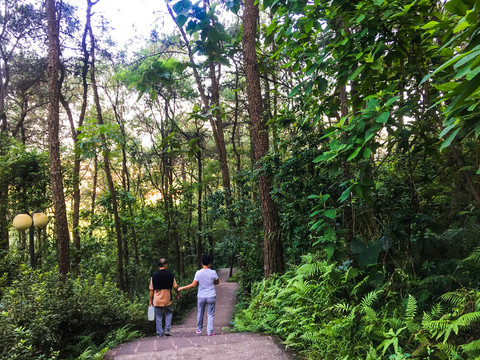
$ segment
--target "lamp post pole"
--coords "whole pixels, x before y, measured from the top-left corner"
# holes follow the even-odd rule
[[[32,268],[34,269],[35,267],[35,257],[34,238],[35,224],[34,217],[35,211],[33,211],[31,215],[32,221],[32,223],[29,229],[29,243],[30,259],[30,263]]]
[[[17,230],[22,231],[29,229],[29,241],[30,263],[31,267],[35,269],[35,259],[34,236],[35,228],[43,228],[47,225],[48,221],[48,217],[44,213],[40,212],[33,211],[31,215],[27,214],[20,214],[15,217],[13,221],[13,225]]]

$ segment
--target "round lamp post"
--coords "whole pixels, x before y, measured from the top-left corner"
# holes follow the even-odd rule
[[[34,268],[35,266],[35,260],[34,237],[34,228],[43,228],[47,225],[48,221],[48,217],[43,213],[34,211],[31,215],[27,214],[18,214],[13,220],[13,225],[17,230],[22,231],[29,229],[29,241],[30,259],[31,267]]]

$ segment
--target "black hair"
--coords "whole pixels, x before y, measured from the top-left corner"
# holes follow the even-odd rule
[[[165,258],[160,258],[159,263],[158,261],[158,266],[160,267],[164,267],[167,263],[168,265],[168,260]]]
[[[208,255],[203,255],[202,258],[202,264],[205,266],[209,265],[211,260],[210,261],[210,256]]]

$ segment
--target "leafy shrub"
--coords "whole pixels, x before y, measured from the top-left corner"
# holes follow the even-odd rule
[[[57,272],[42,272],[24,268],[17,279],[4,289],[1,301],[0,335],[0,359],[52,359],[78,355],[72,348],[71,344],[76,342],[82,336],[91,338],[91,344],[102,344],[112,330],[121,328],[128,324],[133,327],[138,327],[145,321],[144,306],[129,301],[115,284],[99,275],[87,274],[80,278],[61,280]]]
[[[480,291],[463,289],[445,293],[423,316],[419,316],[420,305],[415,297],[404,288],[412,279],[399,277],[394,273],[385,276],[382,269],[369,268],[369,273],[344,264],[339,266],[312,255],[306,255],[303,264],[282,275],[258,283],[253,286],[249,306],[236,312],[235,328],[240,331],[260,331],[279,335],[287,345],[298,349],[309,359],[450,359],[477,359],[480,351]]]

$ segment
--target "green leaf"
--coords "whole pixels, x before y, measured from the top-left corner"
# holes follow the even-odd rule
[[[387,123],[388,120],[390,116],[390,112],[389,111],[385,111],[378,116],[375,121],[378,123]]]
[[[390,99],[385,103],[385,107],[389,107],[390,106],[398,100],[399,98],[400,97],[397,96],[393,97]]]
[[[323,78],[319,78],[318,83],[318,89],[320,93],[325,93],[327,91],[328,87],[328,82],[327,80]]]
[[[336,217],[336,210],[334,209],[330,209],[324,212],[324,216],[331,219],[335,219]]]
[[[456,108],[457,106],[461,106],[463,101],[475,93],[480,86],[480,74],[478,74],[470,81],[469,81],[467,86],[462,90],[460,94],[456,96],[456,97],[446,110],[446,112],[449,112]]]
[[[332,159],[336,157],[337,155],[330,152],[328,152],[319,156],[312,161],[315,163],[321,162],[323,161]]]
[[[468,8],[466,4],[464,4],[462,0],[450,0],[444,5],[447,10],[458,15],[463,16],[465,15]]]
[[[411,3],[405,6],[404,5],[403,11],[406,13],[416,4],[417,0],[416,0]]]
[[[460,84],[456,82],[447,82],[447,83],[436,85],[435,86],[436,89],[443,92],[448,92],[453,90]]]
[[[465,17],[459,21],[457,26],[454,28],[453,32],[456,33],[457,33],[469,27],[470,25],[470,24]]]
[[[326,245],[325,249],[326,255],[327,253],[327,258],[330,259],[332,258],[334,254],[335,248],[334,244],[330,243]]]
[[[365,14],[363,14],[363,13],[359,15],[356,19],[357,20],[355,20],[357,24],[361,23],[365,18],[366,17]]]
[[[367,147],[364,149],[363,158],[365,159],[369,159],[371,156],[372,152],[371,148]]]
[[[351,190],[352,189],[354,185],[352,185],[348,187],[341,195],[339,199],[340,202],[342,202],[349,198]]]
[[[350,80],[354,80],[363,70],[365,66],[365,64],[359,67],[350,75],[348,79]]]
[[[305,31],[307,34],[312,30],[313,24],[313,20],[310,20],[305,26]]]
[[[300,92],[301,87],[302,89],[303,84],[301,83],[294,87],[294,89],[289,93],[288,97],[292,97]]]
[[[179,28],[183,27],[188,19],[188,17],[184,15],[181,14],[177,16],[176,21],[177,24]]]
[[[439,24],[439,22],[435,21],[431,21],[427,23],[420,28],[426,30],[431,28]]]
[[[360,147],[356,149],[350,156],[347,160],[347,162],[352,160],[358,155],[362,148]]]
[[[460,130],[460,128],[459,128],[452,132],[452,133],[442,144],[440,148],[440,150],[441,150],[449,146],[451,146],[450,145]]]
[[[480,44],[473,49],[464,53],[459,54],[452,59],[448,61],[443,64],[432,73],[428,75],[425,76],[422,80],[419,85],[421,85],[431,77],[449,66],[457,62],[464,57],[475,51],[479,50],[480,48]]]
[[[458,123],[454,122],[444,128],[444,130],[439,134],[439,138],[443,138],[449,131],[457,125],[457,124]]]
[[[381,60],[379,59],[375,60],[370,66],[373,70],[377,70],[378,71],[382,69],[383,69],[383,64]]]
[[[478,55],[480,55],[480,49],[476,51],[474,51],[463,58],[454,65],[454,69],[457,69],[470,61],[478,59]]]
[[[480,134],[480,121],[478,122],[477,123],[475,127],[475,135],[477,138]]]

